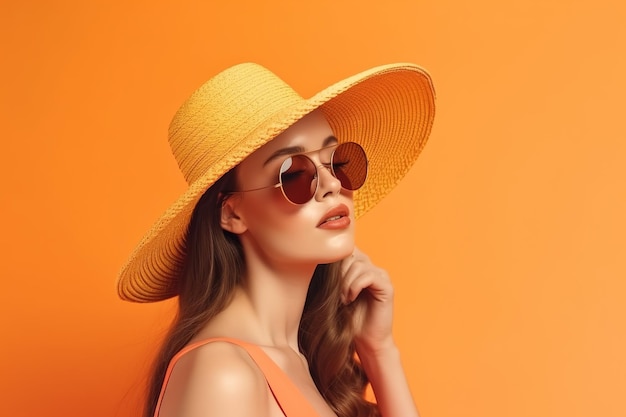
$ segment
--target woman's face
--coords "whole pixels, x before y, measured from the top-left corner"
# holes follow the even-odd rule
[[[279,182],[278,175],[282,162],[291,155],[306,152],[317,166],[318,184],[313,197],[304,204],[296,205],[288,201],[279,188],[270,187],[259,190],[234,194],[229,200],[238,219],[244,227],[239,235],[245,250],[254,250],[267,262],[279,262],[283,265],[294,264],[316,264],[333,262],[344,258],[352,253],[354,246],[354,216],[352,192],[342,189],[340,183],[323,164],[329,164],[330,151],[317,152],[321,149],[337,143],[333,133],[321,111],[314,111],[296,123],[273,140],[246,158],[237,168],[237,181],[239,190],[250,190],[273,185]]]

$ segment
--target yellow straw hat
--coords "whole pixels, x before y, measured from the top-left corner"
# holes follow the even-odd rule
[[[321,109],[340,142],[355,141],[365,149],[369,160],[368,178],[363,187],[354,193],[355,217],[358,217],[378,203],[403,177],[417,158],[429,135],[434,117],[434,92],[431,80],[426,71],[414,64],[391,64],[370,69],[332,85],[310,98],[304,99],[272,72],[257,64],[247,63],[228,68],[208,81],[192,94],[176,113],[169,127],[169,141],[172,151],[189,186],[186,192],[174,202],[142,239],[119,274],[118,293],[123,300],[139,302],[153,302],[177,296],[177,281],[181,273],[186,252],[185,237],[194,206],[206,190],[224,174],[252,153],[315,109]]]

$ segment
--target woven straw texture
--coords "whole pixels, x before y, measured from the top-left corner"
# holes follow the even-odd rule
[[[367,153],[370,164],[367,182],[354,195],[355,217],[359,217],[376,204],[397,184],[414,163],[427,140],[434,118],[434,91],[430,77],[422,68],[412,64],[394,64],[377,67],[353,76],[331,86],[308,99],[304,99],[273,73],[257,64],[247,63],[232,67],[213,77],[192,94],[176,113],[170,125],[169,142],[180,169],[189,186],[186,192],[173,203],[142,239],[118,275],[118,295],[125,300],[139,302],[153,302],[176,296],[176,281],[180,276],[185,255],[185,236],[194,206],[205,191],[226,172],[310,112],[318,108],[322,110],[340,142],[352,141],[361,144]]]

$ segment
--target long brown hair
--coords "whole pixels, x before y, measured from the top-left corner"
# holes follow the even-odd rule
[[[245,265],[241,243],[236,235],[222,229],[220,222],[221,205],[228,194],[224,191],[236,189],[236,174],[231,170],[206,191],[197,204],[192,215],[186,238],[187,252],[182,275],[178,280],[179,285],[178,312],[157,356],[148,388],[144,417],[153,417],[167,367],[173,356],[185,346],[207,323],[228,305],[243,276]],[[341,275],[338,263],[318,266],[315,271],[309,288],[299,332],[300,349],[307,358],[313,379],[322,395],[339,417],[367,417],[379,415],[377,407],[364,399],[364,391],[369,381],[356,359],[353,338],[351,308],[343,306],[340,300]]]

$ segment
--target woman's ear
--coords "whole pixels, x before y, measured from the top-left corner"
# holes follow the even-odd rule
[[[237,209],[240,198],[236,195],[230,194],[222,198],[220,225],[223,229],[235,234],[241,234],[245,232],[247,228],[244,222],[240,217]]]

